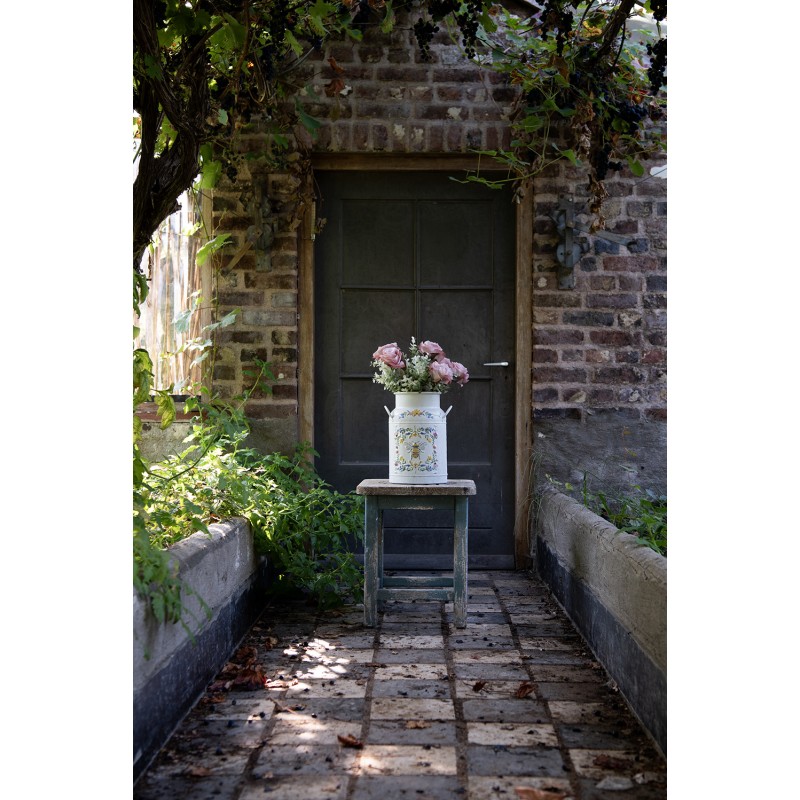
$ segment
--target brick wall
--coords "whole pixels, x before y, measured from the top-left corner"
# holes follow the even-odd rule
[[[629,235],[633,242],[628,247],[584,236],[588,249],[576,268],[574,290],[559,290],[556,277],[558,236],[552,216],[562,194],[573,194],[578,212],[586,207],[586,179],[576,167],[560,163],[536,178],[533,189],[533,383],[532,406],[537,450],[544,455],[544,468],[564,479],[577,479],[585,469],[616,484],[639,480],[643,470],[655,485],[665,486],[666,356],[666,181],[653,177],[636,178],[626,171],[608,178],[604,211],[609,231]],[[515,94],[502,77],[474,68],[440,33],[433,43],[429,63],[420,57],[407,23],[388,36],[367,28],[363,42],[334,43],[307,61],[297,79],[312,86],[316,96],[303,96],[304,109],[323,123],[315,140],[300,131],[300,147],[319,153],[451,154],[508,145],[507,115]],[[213,217],[217,231],[231,231],[235,244],[220,261],[219,297],[221,313],[240,306],[242,314],[234,329],[223,333],[214,379],[217,388],[230,396],[241,390],[244,372],[254,355],[272,361],[278,378],[272,396],[256,397],[247,409],[264,448],[287,447],[297,436],[297,308],[299,239],[295,219],[300,176],[262,174],[255,161],[234,185],[224,184],[215,192]],[[254,186],[270,200],[275,240],[268,250],[252,249],[241,256],[249,228],[259,221],[253,195]],[[268,136],[257,128],[242,138],[243,149],[255,154],[267,147]],[[347,88],[329,97],[324,89],[337,77]],[[608,472],[616,458],[622,471]]]

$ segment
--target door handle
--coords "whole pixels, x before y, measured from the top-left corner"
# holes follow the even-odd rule
[[[508,361],[501,361],[499,362],[488,362],[483,364],[483,366],[493,366],[506,367],[510,366]]]

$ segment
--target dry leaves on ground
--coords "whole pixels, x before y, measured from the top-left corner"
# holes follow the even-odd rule
[[[480,692],[486,685],[486,681],[480,680],[473,685],[472,690],[475,692]]]
[[[545,788],[541,789],[537,788],[521,786],[516,786],[515,791],[520,800],[564,800],[567,796],[563,791],[553,788]]]
[[[597,766],[604,768],[615,770],[625,770],[632,766],[632,762],[626,759],[610,756],[605,754],[601,754],[594,758],[593,763]]]
[[[345,735],[338,735],[337,737],[339,741],[343,746],[357,749],[361,749],[363,746],[363,742],[351,735],[347,734]]]
[[[410,729],[424,729],[430,727],[430,723],[422,720],[410,720],[406,722],[405,728]]]
[[[535,691],[535,686],[532,682],[528,681],[523,681],[514,693],[513,696],[520,699],[527,697]]]

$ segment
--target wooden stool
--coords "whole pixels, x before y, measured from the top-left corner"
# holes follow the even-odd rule
[[[450,480],[443,484],[415,485],[394,484],[384,479],[368,479],[361,482],[356,489],[357,494],[365,496],[365,551],[364,618],[366,627],[375,627],[377,619],[378,603],[388,599],[405,600],[423,599],[453,601],[455,625],[459,628],[466,627],[468,572],[468,497],[477,494],[473,480]],[[453,578],[399,576],[389,577],[383,574],[384,541],[383,532],[383,513],[385,509],[432,510],[453,510],[455,519],[454,528],[454,553]]]

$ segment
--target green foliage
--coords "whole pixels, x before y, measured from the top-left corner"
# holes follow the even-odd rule
[[[634,486],[630,492],[611,493],[590,489],[588,485],[588,476],[585,472],[580,487],[568,482],[560,482],[549,475],[545,475],[549,482],[566,493],[579,498],[586,507],[615,526],[621,532],[630,534],[636,537],[639,544],[646,546],[663,556],[667,556],[667,497],[652,490]]]
[[[179,578],[167,548],[195,532],[208,533],[208,524],[232,517],[244,517],[251,524],[257,551],[268,556],[278,573],[277,588],[305,591],[322,606],[337,604],[349,595],[359,596],[363,574],[350,548],[363,534],[362,500],[353,494],[343,495],[333,490],[314,472],[310,458],[317,454],[307,445],[299,445],[291,457],[276,453],[263,455],[245,445],[249,430],[244,404],[255,392],[268,393],[275,378],[268,363],[256,359],[253,368],[247,371],[250,385],[242,395],[226,402],[202,386],[193,386],[194,394],[185,401],[184,411],[195,414],[183,453],[149,465],[140,453],[141,420],[134,415],[133,547],[135,588],[147,601],[160,622],[179,622],[189,631],[184,599],[194,592]],[[134,354],[134,407],[151,397],[152,363],[146,351],[136,350]],[[211,335],[234,322],[235,312],[206,327],[192,345],[204,356],[213,352]],[[174,420],[176,412],[173,398],[165,391],[154,394],[163,428]],[[177,324],[187,324],[183,314]]]
[[[277,587],[306,592],[322,606],[339,604],[346,595],[358,596],[362,586],[362,572],[349,547],[363,535],[363,510],[361,499],[354,495],[342,495],[324,483],[309,464],[309,456],[315,453],[306,445],[299,445],[291,457],[276,453],[264,455],[242,445],[248,431],[240,430],[232,436],[223,435],[197,459],[193,450],[151,466],[145,503],[151,543],[162,549],[197,531],[206,531],[209,523],[233,517],[244,517],[250,524],[258,552],[268,556],[278,571]],[[194,427],[202,439],[205,434],[202,422]]]
[[[630,496],[608,496],[601,492],[587,493],[585,504],[599,515],[610,522],[622,532],[635,536],[640,544],[645,545],[664,556],[667,556],[667,498],[648,489],[642,491],[640,487],[634,487],[637,494]]]
[[[666,39],[660,36],[660,24],[652,43],[635,36],[628,26],[629,19],[643,16],[642,4],[632,1],[568,3],[563,0],[549,0],[540,11],[524,20],[501,8],[496,12],[494,30],[483,27],[476,34],[484,49],[476,60],[507,77],[510,84],[519,88],[519,98],[511,114],[511,149],[485,152],[509,171],[509,180],[520,185],[560,159],[587,167],[592,212],[600,215],[603,200],[607,195],[603,182],[609,173],[621,169],[626,162],[636,177],[645,174],[641,161],[665,150],[666,88]],[[666,3],[663,14],[656,14],[658,21],[665,18]]]

